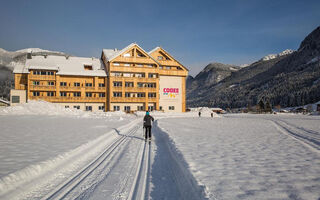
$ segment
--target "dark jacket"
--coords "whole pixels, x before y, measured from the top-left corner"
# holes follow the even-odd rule
[[[154,119],[153,117],[149,115],[145,115],[144,117],[143,124],[144,127],[149,126],[151,126],[151,120],[153,123]]]

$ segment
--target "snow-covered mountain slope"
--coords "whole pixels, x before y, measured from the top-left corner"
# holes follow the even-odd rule
[[[187,103],[188,107],[197,107],[202,106],[228,108],[237,108],[255,105],[261,99],[269,99],[272,105],[279,105],[283,107],[294,107],[316,102],[320,100],[320,83],[318,80],[320,76],[320,27],[318,27],[305,38],[297,51],[287,50],[280,53],[265,58],[253,63],[249,66],[245,67],[233,72],[228,76],[216,83],[214,78],[211,80],[204,79],[196,84],[200,87],[194,88],[194,78],[188,78],[187,83]],[[218,73],[212,73],[204,72],[200,77],[215,77]]]
[[[16,51],[8,51],[4,49],[0,48],[0,97],[4,97],[5,99],[9,99],[9,93],[11,88],[12,90],[14,82],[13,77],[13,73],[12,73],[15,67],[16,66],[20,65],[24,65],[26,61],[26,57],[27,53],[31,53],[34,55],[60,55],[62,56],[69,55],[62,52],[45,50],[38,48],[29,48]]]
[[[265,56],[260,60],[265,61],[266,61],[274,59],[281,56],[292,54],[294,51],[295,50],[287,49],[277,54],[270,54],[266,56]]]

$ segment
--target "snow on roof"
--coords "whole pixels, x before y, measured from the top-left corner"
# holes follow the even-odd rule
[[[113,49],[103,49],[103,52],[106,58],[106,61],[110,61],[117,57],[131,48],[136,45],[136,46],[142,50],[142,52],[146,54],[147,55],[158,64],[161,64],[151,56],[150,56],[148,52],[147,52],[137,44],[135,43],[131,43],[131,44],[121,50]]]
[[[14,66],[13,74],[14,73],[29,73],[28,68],[23,64],[18,64]]]
[[[29,66],[28,69],[38,69],[49,70],[53,70],[58,71],[59,69],[59,67],[55,66],[42,66],[44,65],[40,66],[41,65],[37,66]]]
[[[32,56],[32,59],[27,59],[24,67],[19,66],[14,69],[14,73],[28,73],[28,69],[37,69],[58,70],[57,75],[68,75],[91,76],[107,76],[102,63],[100,59],[95,58],[81,57],[69,57],[53,55],[47,55],[46,57],[42,56]],[[92,65],[92,70],[85,70],[83,65]]]
[[[148,52],[148,54],[151,54],[160,48],[161,47],[157,47]]]

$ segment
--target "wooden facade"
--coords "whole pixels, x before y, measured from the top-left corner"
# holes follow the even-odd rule
[[[15,73],[15,90],[27,90],[27,100],[43,100],[55,103],[84,103],[99,103],[103,106],[105,111],[114,111],[114,105],[127,105],[127,111],[146,110],[159,110],[159,76],[177,76],[182,78],[182,93],[183,97],[182,106],[182,110],[185,111],[185,83],[188,70],[160,47],[148,53],[136,44],[132,44],[120,51],[115,51],[112,56],[106,56],[103,50],[101,60],[103,64],[106,76],[102,77],[98,76],[73,75],[59,74],[57,69],[42,69],[32,68],[28,69],[28,73]],[[92,70],[92,66],[85,66],[84,70]],[[130,105],[134,106],[131,109]]]

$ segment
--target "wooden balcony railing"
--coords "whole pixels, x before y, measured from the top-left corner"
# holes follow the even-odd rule
[[[54,91],[56,90],[56,86],[50,86],[36,85],[31,85],[29,86],[30,90],[35,90],[50,91]]]
[[[31,74],[30,76],[29,74],[29,79],[32,80],[56,80],[56,77],[53,75],[35,75]]]

